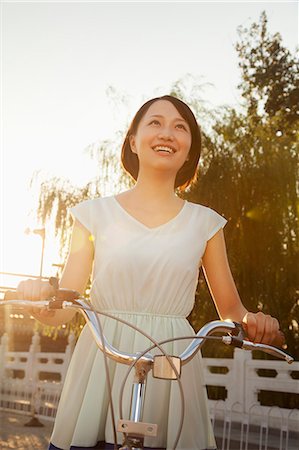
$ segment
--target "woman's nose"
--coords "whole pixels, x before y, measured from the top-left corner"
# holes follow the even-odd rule
[[[158,136],[160,139],[169,140],[173,140],[173,134],[171,130],[167,128],[162,128],[164,129],[161,129]]]

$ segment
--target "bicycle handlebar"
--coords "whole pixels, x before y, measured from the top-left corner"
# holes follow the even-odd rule
[[[90,304],[84,298],[80,298],[80,294],[75,291],[64,289],[59,289],[54,298],[39,301],[23,300],[16,299],[16,292],[12,291],[6,291],[4,300],[0,301],[0,305],[12,305],[24,307],[36,307],[42,309],[66,309],[70,308],[78,310],[83,314],[89,326],[97,344],[101,350],[106,352],[108,357],[118,362],[129,365],[138,359],[140,354],[131,354],[115,349],[106,339],[104,335],[102,339],[98,324],[97,312],[95,312]],[[230,335],[222,336],[222,340],[225,344],[232,345],[247,350],[259,350],[267,353],[284,360],[290,364],[294,361],[293,357],[281,349],[267,344],[254,343],[245,339],[244,331],[241,325],[235,322],[223,321],[218,320],[210,322],[204,325],[193,338],[190,344],[179,357],[182,365],[186,364],[192,359],[202,346],[206,338],[210,335],[217,332],[224,332],[232,334]],[[155,357],[148,352],[140,358],[140,360],[152,363]]]

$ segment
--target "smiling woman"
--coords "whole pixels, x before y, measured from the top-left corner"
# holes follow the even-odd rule
[[[222,229],[227,221],[210,208],[182,200],[176,193],[177,188],[182,190],[191,183],[195,175],[201,149],[200,129],[191,110],[181,101],[169,95],[146,102],[137,113],[127,133],[122,149],[122,163],[136,182],[133,188],[118,195],[87,200],[71,209],[74,220],[70,252],[59,286],[82,292],[92,271],[91,301],[97,309],[128,321],[158,341],[169,338],[189,335],[193,333],[187,318],[193,308],[200,266],[202,265],[220,317],[244,323],[250,339],[270,344],[278,333],[278,320],[263,314],[248,313],[241,302],[229,268]],[[80,336],[68,372],[60,401],[50,445],[51,449],[90,448],[99,441],[114,442],[114,435],[106,391],[103,356],[98,349],[89,330],[86,326]],[[184,421],[177,449],[192,450],[216,449],[209,415],[200,354],[183,368],[181,376],[186,406]],[[143,418],[145,422],[158,423],[158,434],[156,438],[147,438],[145,446],[173,449],[176,432],[179,428],[179,418],[176,413],[180,403],[179,392],[176,385],[166,381],[162,383],[150,377],[147,386],[147,397]],[[106,317],[103,323],[103,332],[112,345],[132,354],[148,347],[148,341],[136,332]],[[47,282],[23,282],[18,289],[19,297],[35,299],[46,297],[54,290]],[[112,401],[117,402],[126,368],[111,363]],[[35,317],[46,324],[59,325],[72,318],[66,311],[51,312],[50,316],[40,314]],[[179,355],[187,346],[181,340],[165,350],[170,354]],[[126,397],[124,410],[128,416],[130,399]]]

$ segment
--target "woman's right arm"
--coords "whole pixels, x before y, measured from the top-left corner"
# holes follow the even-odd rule
[[[59,284],[59,288],[73,289],[83,295],[92,269],[94,254],[94,246],[88,230],[76,219],[73,226],[69,253],[66,264]],[[48,298],[54,294],[54,290],[48,281],[38,280],[27,280],[20,283],[17,289],[19,299],[26,299],[34,301]],[[56,326],[63,324],[71,320],[77,312],[70,310],[43,311],[33,307],[31,312],[34,317],[41,322],[47,325]]]

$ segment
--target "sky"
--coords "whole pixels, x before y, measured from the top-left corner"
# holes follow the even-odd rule
[[[203,83],[210,84],[202,92],[203,99],[211,108],[227,104],[237,106],[240,101],[237,89],[239,74],[234,46],[237,40],[237,26],[248,26],[258,19],[264,9],[267,14],[270,33],[280,32],[284,44],[293,52],[298,44],[298,3],[293,1],[269,2],[86,2],[1,1],[1,148],[0,271],[39,275],[42,239],[37,235],[23,233],[26,228],[40,228],[34,213],[37,205],[38,184],[33,188],[28,187],[33,174],[39,172],[39,181],[54,176],[70,179],[73,184],[81,186],[97,174],[95,162],[84,151],[89,145],[102,139],[113,138],[114,133],[125,126],[142,103],[153,96],[167,93],[174,82],[188,74]],[[51,275],[56,271],[52,265],[60,262],[51,226],[46,225],[44,274]],[[0,279],[0,285],[15,285],[16,278]],[[117,98],[126,98],[126,106],[118,105]]]

